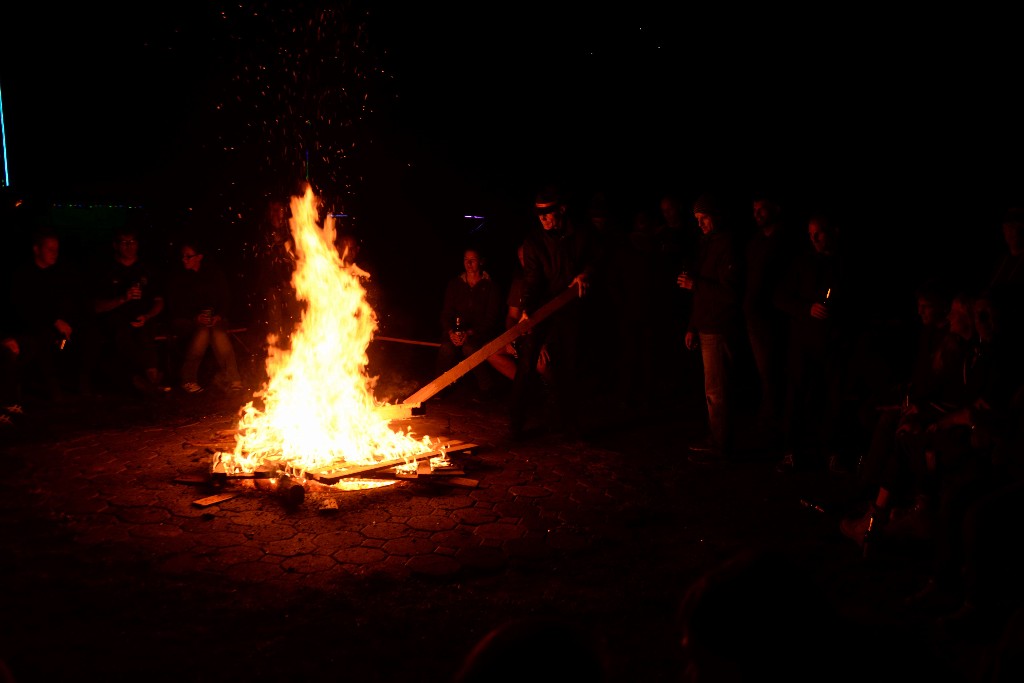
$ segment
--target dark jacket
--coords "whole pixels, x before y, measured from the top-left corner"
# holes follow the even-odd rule
[[[474,286],[469,286],[464,273],[448,281],[445,293],[439,321],[443,340],[447,339],[449,331],[453,329],[456,317],[460,318],[463,332],[472,332],[472,337],[479,341],[484,341],[494,338],[503,328],[504,315],[501,292],[497,284],[486,272]]]
[[[589,277],[595,273],[597,259],[596,246],[587,233],[577,229],[570,223],[560,231],[546,231],[539,226],[528,234],[524,240],[524,281],[523,308],[529,316],[545,303],[565,290],[577,275],[584,273]]]
[[[719,229],[700,237],[698,245],[696,263],[690,277],[694,279],[692,312],[690,318],[689,329],[695,332],[721,334],[738,332],[741,321],[742,272],[735,238],[732,232],[726,229]]]

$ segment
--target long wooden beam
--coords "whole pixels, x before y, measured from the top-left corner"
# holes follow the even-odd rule
[[[437,348],[441,346],[441,344],[437,342],[431,342],[384,336],[374,336],[372,341],[387,341],[406,344],[433,347]]]
[[[422,403],[459,379],[489,357],[526,332],[574,299],[578,298],[577,287],[571,286],[562,293],[551,299],[526,319],[516,324],[438,377],[405,399],[403,403]]]

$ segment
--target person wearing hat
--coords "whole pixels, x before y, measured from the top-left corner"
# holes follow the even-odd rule
[[[715,464],[731,458],[733,445],[732,432],[733,413],[731,385],[736,346],[741,328],[741,262],[733,233],[726,228],[720,204],[712,195],[703,194],[694,202],[693,212],[701,232],[696,258],[691,270],[685,270],[677,276],[678,287],[692,292],[692,309],[684,343],[689,351],[700,349],[703,363],[704,384],[709,432],[705,438],[690,446],[690,460],[698,464]]]
[[[573,224],[560,191],[549,185],[536,195],[534,207],[539,222],[523,239],[523,292],[520,321],[528,319],[532,313],[569,287],[577,288],[580,299],[585,295],[597,261],[596,247],[589,234]],[[521,337],[520,352],[510,400],[509,437],[516,440],[522,437],[535,391],[540,384],[537,363],[543,348],[550,379],[550,387],[558,421],[557,428],[571,434],[579,432],[579,347],[583,341],[581,333],[584,311],[575,299]]]

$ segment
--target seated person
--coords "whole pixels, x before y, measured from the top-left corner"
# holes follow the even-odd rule
[[[103,346],[112,343],[116,357],[126,377],[114,377],[115,385],[122,379],[129,379],[134,388],[144,394],[167,392],[159,366],[159,355],[155,338],[156,330],[151,320],[162,313],[164,306],[163,280],[158,270],[146,261],[139,258],[139,238],[135,230],[125,227],[116,231],[113,243],[114,253],[112,258],[98,266],[93,275],[91,294],[96,326],[95,342],[87,353],[86,372],[90,374],[99,362]]]
[[[219,369],[213,381],[228,391],[240,391],[243,387],[237,365],[235,350],[229,335],[226,314],[230,304],[231,294],[226,275],[215,263],[206,261],[206,256],[197,239],[190,239],[183,242],[180,250],[183,269],[173,276],[168,287],[168,304],[173,334],[185,341],[185,354],[180,373],[181,388],[188,393],[197,393],[203,390],[198,380],[200,366],[211,346]]]
[[[464,272],[450,279],[446,287],[440,318],[442,337],[436,361],[436,371],[439,376],[495,338],[501,330],[502,313],[500,292],[496,283],[483,268],[484,260],[480,251],[474,248],[464,250],[463,261]],[[491,366],[486,363],[479,363],[473,369],[481,392],[489,395],[494,389],[494,378]]]
[[[77,275],[59,261],[60,241],[55,232],[44,228],[36,231],[32,244],[32,258],[15,269],[7,287],[8,305],[11,312],[6,322],[19,350],[19,382],[28,382],[28,389],[40,388],[52,401],[59,402],[64,399],[64,372],[67,367],[65,360],[70,352],[66,350],[73,332],[78,340],[79,323],[85,316],[85,303],[78,295],[81,290]]]

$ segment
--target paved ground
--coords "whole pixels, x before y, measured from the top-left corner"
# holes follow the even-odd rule
[[[836,514],[849,495],[848,482],[827,473],[776,474],[772,458],[754,456],[724,468],[701,468],[686,461],[684,444],[699,432],[700,403],[691,401],[634,415],[622,407],[591,406],[592,436],[583,442],[542,435],[513,447],[502,445],[503,406],[478,404],[457,393],[427,402],[427,414],[408,421],[417,433],[478,444],[471,454],[454,457],[476,486],[452,486],[436,481],[403,481],[383,489],[331,493],[311,484],[303,504],[290,506],[278,496],[232,481],[222,489],[239,495],[219,504],[199,508],[194,501],[217,491],[207,479],[210,451],[234,425],[243,398],[172,396],[166,400],[99,403],[43,413],[23,426],[0,451],[0,572],[0,653],[20,683],[76,679],[205,681],[322,680],[445,682],[473,643],[497,623],[512,617],[543,614],[570,618],[591,628],[604,644],[613,681],[677,681],[684,666],[673,618],[684,589],[701,573],[738,549],[761,544],[788,549],[822,579],[842,612],[869,632],[890,633],[920,646],[956,680],[973,671],[985,645],[942,640],[898,603],[921,580],[919,561],[897,556],[878,568],[863,564],[857,547],[838,534]],[[800,504],[803,498],[823,503],[824,513]],[[335,513],[320,510],[325,497],[338,503]]]

